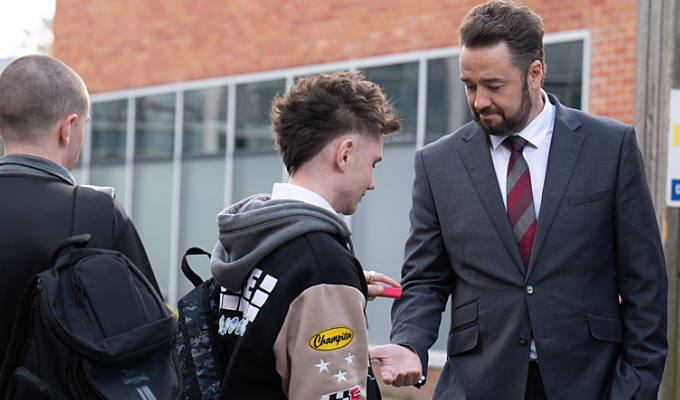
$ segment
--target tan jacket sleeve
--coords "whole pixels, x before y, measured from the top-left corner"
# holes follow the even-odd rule
[[[289,399],[324,400],[335,398],[365,399],[368,364],[368,341],[364,314],[365,298],[359,290],[351,286],[322,284],[310,287],[292,302],[279,334],[274,344],[274,352],[277,372],[282,376],[282,389]]]

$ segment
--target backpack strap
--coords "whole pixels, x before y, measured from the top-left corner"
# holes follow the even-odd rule
[[[210,258],[211,254],[208,252],[198,247],[192,247],[187,249],[185,253],[182,258],[181,267],[182,271],[187,278],[193,283],[194,287],[198,287],[203,283],[203,279],[197,274],[192,270],[187,261],[187,257],[191,255],[199,255],[203,254],[208,256]]]
[[[112,249],[114,240],[113,235],[113,215],[109,212],[113,206],[109,197],[101,195],[94,190],[76,185],[73,189],[73,196],[71,226],[71,236],[65,238],[53,253],[52,265],[59,265],[58,259],[65,250],[75,247],[84,247],[88,246],[101,248]],[[68,258],[64,260],[64,264],[68,264]]]
[[[89,188],[78,186],[73,189],[74,195],[72,218],[72,230],[71,235],[88,233],[92,235],[90,242],[90,247],[97,247],[101,248],[112,249],[114,241],[114,222],[112,198]]]

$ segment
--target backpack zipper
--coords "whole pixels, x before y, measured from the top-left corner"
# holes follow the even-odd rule
[[[72,276],[72,287],[77,306],[84,307],[84,290],[82,284],[78,275],[74,273]]]

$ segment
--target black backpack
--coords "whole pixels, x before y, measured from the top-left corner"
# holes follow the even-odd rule
[[[219,312],[219,302],[220,286],[213,277],[204,282],[190,267],[187,261],[187,255],[206,255],[210,258],[210,253],[194,246],[186,251],[182,259],[182,270],[186,277],[194,284],[195,288],[178,301],[178,308],[179,320],[175,343],[177,355],[182,373],[183,389],[182,400],[216,400],[220,398],[221,381],[225,368],[225,363],[228,359],[226,351],[217,336]]]
[[[181,383],[173,343],[176,320],[146,277],[126,256],[115,250],[86,247],[92,236],[89,232],[66,238],[55,252],[53,265],[37,275],[25,290],[17,312],[10,341],[0,375],[0,393],[7,399],[137,399],[149,400],[174,399],[179,398]],[[97,221],[111,216],[92,204],[93,192],[76,188],[74,194],[73,231],[83,233],[83,227],[97,231]]]

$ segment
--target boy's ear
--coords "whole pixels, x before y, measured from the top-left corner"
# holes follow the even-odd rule
[[[352,138],[345,138],[344,140],[340,141],[336,148],[335,155],[335,163],[337,167],[340,171],[344,171],[348,167],[351,162],[352,153],[356,145]]]

